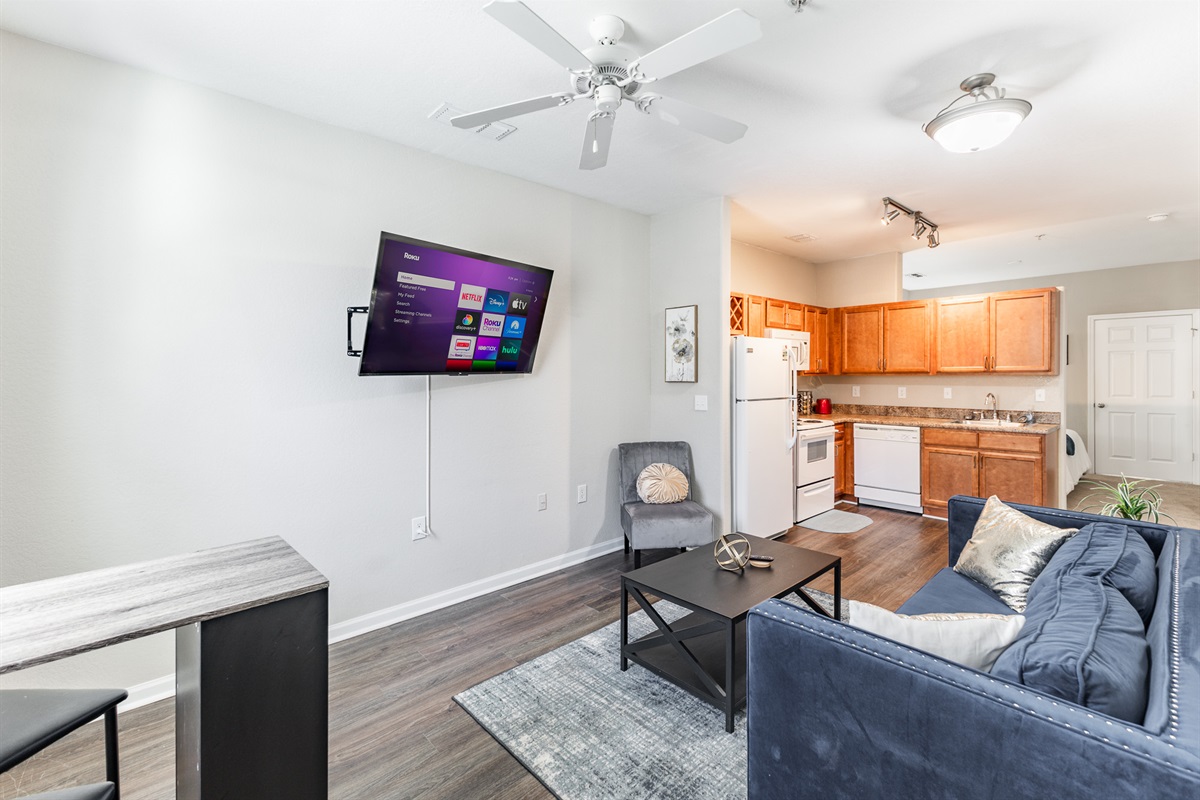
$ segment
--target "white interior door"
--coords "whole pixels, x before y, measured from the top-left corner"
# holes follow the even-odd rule
[[[1183,311],[1091,317],[1092,430],[1095,468],[1098,473],[1176,482],[1197,482],[1195,461],[1197,405],[1196,392],[1196,333],[1198,312]]]

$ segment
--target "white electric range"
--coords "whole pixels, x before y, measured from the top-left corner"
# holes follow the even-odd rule
[[[795,423],[796,444],[794,450],[794,474],[796,487],[794,511],[794,520],[799,522],[834,508],[834,482],[835,470],[834,423],[828,419],[806,417],[797,419]]]

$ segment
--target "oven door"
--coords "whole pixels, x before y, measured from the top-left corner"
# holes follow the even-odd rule
[[[834,439],[834,429],[829,427],[812,430],[801,430],[797,432],[797,439],[795,447],[795,471],[796,483],[798,487],[834,477],[834,460],[835,456]]]

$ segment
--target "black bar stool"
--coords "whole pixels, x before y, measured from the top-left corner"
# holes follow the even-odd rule
[[[119,776],[116,706],[127,697],[127,691],[110,689],[50,690],[0,690],[0,773],[5,772],[87,723],[103,715],[105,720],[106,777],[109,783],[82,787],[37,796],[46,800],[97,800],[110,797],[119,800]]]

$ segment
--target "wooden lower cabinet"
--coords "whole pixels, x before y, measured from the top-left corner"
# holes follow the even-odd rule
[[[945,515],[949,498],[956,494],[984,497],[995,495],[1006,502],[1045,506],[1052,497],[1050,487],[1056,485],[1055,458],[1047,459],[1047,453],[1056,453],[1057,434],[1003,433],[927,428],[922,431],[922,504],[926,514]]]
[[[853,452],[853,425],[845,423],[837,423],[835,427],[835,499],[854,499]]]

